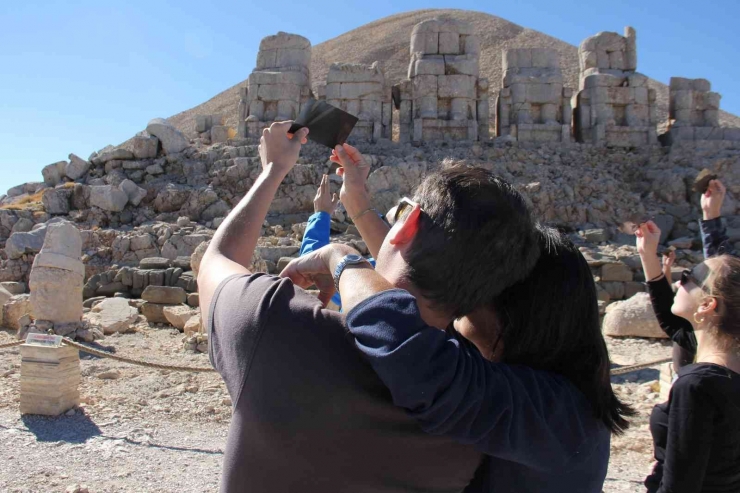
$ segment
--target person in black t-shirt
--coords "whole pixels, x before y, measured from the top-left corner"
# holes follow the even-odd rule
[[[720,255],[708,259],[691,270],[684,271],[671,308],[673,316],[683,318],[691,327],[690,335],[696,339],[696,362],[680,369],[667,403],[656,405],[651,416],[650,427],[653,436],[656,464],[652,473],[644,480],[649,493],[664,493],[735,492],[740,491],[740,259],[729,255]],[[637,235],[637,247],[642,252],[652,251],[660,236],[660,230],[643,225]]]

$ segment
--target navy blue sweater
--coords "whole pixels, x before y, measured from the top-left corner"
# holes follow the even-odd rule
[[[563,376],[522,366],[493,363],[484,359],[475,346],[451,330],[446,332],[426,325],[421,318],[415,298],[405,291],[396,289],[374,295],[350,311],[347,316],[347,325],[356,341],[356,345],[391,392],[394,404],[404,408],[430,434],[446,435],[464,443],[473,444],[487,455],[466,492],[568,492],[601,493],[609,458],[610,433],[603,423],[595,418],[589,403],[578,389]]]

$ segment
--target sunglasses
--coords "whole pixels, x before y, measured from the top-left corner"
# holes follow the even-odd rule
[[[695,268],[690,270],[686,269],[681,273],[680,284],[685,287],[687,283],[692,283],[699,287],[703,292],[709,293],[709,289],[703,284],[706,280],[706,276],[704,279],[699,279],[694,272]]]
[[[387,216],[388,224],[392,227],[405,213],[409,212],[418,204],[406,197],[399,199],[399,202],[395,208],[395,212],[391,216]]]

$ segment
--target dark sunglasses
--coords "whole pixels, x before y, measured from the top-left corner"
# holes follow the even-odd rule
[[[680,284],[685,287],[689,282],[694,284],[704,291],[704,292],[709,293],[708,288],[704,284],[706,277],[703,279],[699,279],[695,274],[693,269],[689,270],[687,269],[681,272]]]
[[[386,218],[390,226],[392,226],[406,213],[411,211],[417,204],[409,198],[404,197],[400,199],[395,211],[393,215]]]

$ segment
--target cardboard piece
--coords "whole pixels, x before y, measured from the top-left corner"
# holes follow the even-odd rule
[[[333,149],[338,145],[344,144],[358,120],[358,118],[323,101],[309,100],[304,106],[303,110],[290,128],[288,133],[294,133],[306,126],[309,130],[308,139]]]

